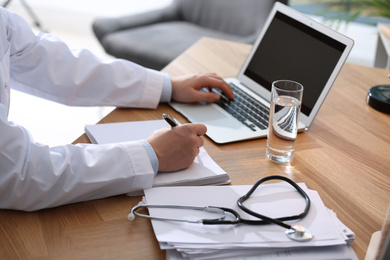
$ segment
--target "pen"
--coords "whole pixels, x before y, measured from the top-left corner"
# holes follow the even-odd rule
[[[177,125],[173,118],[170,116],[164,113],[162,116],[165,121],[172,127],[176,127]]]

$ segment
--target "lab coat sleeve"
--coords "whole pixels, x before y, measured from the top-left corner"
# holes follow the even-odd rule
[[[154,172],[148,156],[142,144],[138,142],[131,142],[116,144],[97,145],[89,144],[67,145],[49,148],[48,146],[34,142],[27,130],[20,126],[6,120],[6,109],[0,103],[0,208],[14,209],[27,211],[31,211],[76,202],[101,198],[131,192],[141,191],[152,186],[154,176]]]
[[[87,50],[71,50],[65,43],[55,36],[41,33],[35,35],[25,21],[16,15],[9,14],[10,25],[9,38],[11,45],[11,87],[15,89],[47,99],[68,105],[87,106],[109,106],[155,108],[159,103],[164,81],[164,74],[154,70],[148,69],[126,60],[116,59],[103,61]]]
[[[7,119],[8,107],[6,91],[1,91],[0,102],[0,208],[4,208],[31,211],[71,203],[139,191],[152,186],[154,172],[148,155],[141,142],[131,142],[101,145],[85,144],[50,147],[35,142],[27,130]],[[4,49],[4,56],[0,58],[0,79],[2,84],[12,78],[11,85],[16,82],[16,88],[39,96],[68,104],[80,105],[105,105],[155,107],[160,97],[163,79],[163,74],[142,68],[126,61],[101,62],[89,52],[72,52],[62,42],[47,35],[35,36],[25,21],[2,8],[1,20],[3,28],[0,40],[1,45]]]

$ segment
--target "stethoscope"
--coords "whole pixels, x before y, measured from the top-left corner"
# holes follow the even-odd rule
[[[307,215],[310,208],[310,199],[306,193],[293,181],[285,177],[276,175],[274,176],[270,176],[263,178],[256,182],[248,192],[237,200],[237,204],[244,212],[262,220],[256,220],[242,219],[238,212],[230,208],[211,206],[197,206],[175,205],[154,205],[141,203],[131,209],[131,211],[128,216],[128,220],[132,221],[135,219],[135,215],[155,220],[174,221],[193,223],[200,223],[206,225],[246,224],[251,225],[256,225],[275,224],[287,229],[285,232],[290,239],[297,241],[308,241],[312,239],[314,235],[309,229],[299,225],[291,226],[283,221],[297,220],[303,218]],[[255,212],[249,209],[243,204],[252,194],[256,190],[260,184],[271,180],[280,180],[288,183],[295,188],[301,196],[305,199],[306,203],[305,209],[302,213],[295,215],[277,218],[271,218]],[[213,213],[220,214],[219,218],[211,219],[188,220],[184,219],[170,218],[147,215],[136,212],[139,208],[152,208],[183,209],[200,210]],[[229,213],[235,218],[232,220],[227,220],[226,218]]]

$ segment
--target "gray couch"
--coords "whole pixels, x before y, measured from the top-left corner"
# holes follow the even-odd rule
[[[99,18],[93,22],[93,31],[107,53],[116,57],[127,59],[144,66],[155,69],[160,70],[180,54],[202,37],[206,36],[247,43],[253,43],[262,27],[269,12],[276,0],[174,0],[172,4],[162,9],[139,14],[113,18]],[[278,2],[287,4],[287,0]]]

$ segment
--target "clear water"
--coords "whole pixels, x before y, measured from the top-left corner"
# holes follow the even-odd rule
[[[267,145],[267,157],[275,161],[282,162],[288,162],[292,161],[295,147],[298,126],[300,106],[300,101],[294,98],[285,96],[279,96],[272,99],[271,102],[271,106],[269,122],[269,129]]]

